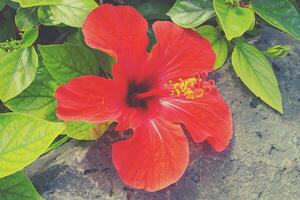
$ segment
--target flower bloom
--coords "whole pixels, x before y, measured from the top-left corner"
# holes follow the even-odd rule
[[[113,69],[113,79],[107,79],[96,76],[84,76],[74,79],[58,88],[55,95],[58,102],[57,115],[61,120],[80,121],[99,123],[110,121],[118,122],[117,130],[133,129],[134,133],[130,139],[117,142],[112,145],[112,157],[114,165],[121,179],[127,184],[135,188],[140,188],[150,191],[156,191],[176,182],[183,174],[189,162],[189,145],[181,127],[183,124],[195,142],[199,143],[206,140],[218,152],[222,151],[227,147],[232,136],[232,122],[230,109],[216,88],[213,80],[207,80],[207,72],[212,71],[215,58],[213,51],[209,42],[191,30],[183,29],[168,21],[157,21],[152,26],[156,36],[157,42],[149,54],[146,49],[148,44],[147,30],[148,26],[146,20],[131,6],[114,6],[104,3],[89,14],[84,25],[83,30],[86,43],[91,47],[106,52],[116,60]]]

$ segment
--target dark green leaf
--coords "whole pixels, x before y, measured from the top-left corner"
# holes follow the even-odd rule
[[[147,20],[160,19],[169,19],[169,18],[166,14],[169,9],[170,9],[170,5],[165,1],[157,0],[150,0],[148,1],[143,3],[137,7],[137,9]]]
[[[22,8],[20,7],[17,11],[15,18],[16,25],[17,25],[19,29],[23,31],[31,29],[38,23],[37,8],[37,7],[26,8]]]
[[[64,45],[58,44],[60,45],[55,45],[39,46],[39,49],[43,58],[43,62],[47,68],[49,72],[55,79],[61,83],[65,83],[74,78],[84,75],[99,75],[100,71],[100,67],[96,56],[93,51],[87,48],[80,45],[72,44],[62,44]]]
[[[17,172],[13,174],[4,178],[0,179],[0,194],[1,200],[42,200],[41,196],[38,194],[31,182],[22,172]]]
[[[247,8],[243,8],[238,6],[232,6],[228,3],[227,3],[223,0],[213,0],[213,2],[214,8],[222,27],[225,33],[226,37],[229,41],[233,39],[234,38],[242,36],[249,29],[253,23],[254,19],[255,18],[254,13],[251,9]]]
[[[7,113],[3,114],[0,114],[0,178],[10,175],[22,169],[31,163],[35,160],[42,154],[43,154],[48,147],[57,136],[62,133],[65,128],[65,124],[61,123],[54,122],[50,122],[36,118],[27,115],[15,113]]]
[[[282,99],[277,80],[272,67],[268,61],[263,54],[263,53],[253,46],[245,43],[239,43],[235,48],[232,55],[232,63],[235,71],[240,78],[244,83],[254,94],[262,99],[266,103],[281,113],[283,112],[282,103]]]
[[[206,21],[211,18],[215,16],[215,13],[212,5],[211,0],[177,0],[176,2],[169,12],[167,13],[175,23],[183,27],[188,28],[192,28],[198,26]]]
[[[11,39],[15,39],[16,37],[16,29],[14,20],[13,16],[9,10],[5,16],[0,16],[0,42],[4,42]]]
[[[92,50],[97,57],[99,64],[100,68],[103,70],[104,74],[101,75],[110,75],[112,71],[112,65],[114,64],[114,60],[112,57],[105,53],[98,50]],[[81,46],[87,47],[82,33],[81,30],[75,33],[70,35],[67,39],[67,43],[78,44],[83,45]]]
[[[228,54],[228,49],[227,44],[225,40],[220,34],[217,29],[212,26],[208,25],[203,25],[195,30],[205,38],[210,41],[214,51],[216,55],[216,60],[214,65],[214,69],[218,69],[219,68],[226,62]]]
[[[290,2],[286,0],[253,0],[251,3],[251,8],[259,15],[269,23],[275,27],[289,34],[293,37],[298,40],[300,40],[300,14]]]
[[[11,53],[6,53],[6,55],[0,59],[0,78],[1,76],[0,83],[0,99],[4,102],[18,95],[31,84],[34,79],[38,66],[38,57],[34,48],[30,47],[28,48],[22,48]]]

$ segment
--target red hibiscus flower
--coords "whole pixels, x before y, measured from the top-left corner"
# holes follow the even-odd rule
[[[74,79],[58,88],[55,95],[58,101],[57,117],[63,120],[74,120],[98,123],[108,121],[114,121],[118,122],[117,130],[133,129],[133,136],[128,140],[117,142],[112,145],[112,156],[114,165],[119,175],[124,182],[132,187],[144,189],[148,191],[156,191],[176,182],[183,174],[189,162],[189,145],[181,127],[183,124],[195,142],[199,143],[205,140],[218,152],[222,151],[227,147],[232,135],[232,124],[231,113],[225,101],[219,94],[212,80],[206,80],[207,72],[211,71],[216,57],[209,42],[191,30],[183,29],[170,22],[160,21],[154,23],[153,28],[157,41],[157,43],[149,54],[146,49],[148,42],[147,31],[148,25],[145,19],[133,8],[129,6],[114,6],[104,3],[89,14],[83,28],[85,40],[90,47],[98,49],[111,55],[116,60],[113,69],[113,79],[111,80],[95,76],[84,76]]]

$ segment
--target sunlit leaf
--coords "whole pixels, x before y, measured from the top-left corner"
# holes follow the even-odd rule
[[[0,59],[0,89],[1,87],[0,94],[0,98],[2,101],[6,101],[18,95],[31,84],[34,79],[38,66],[38,57],[36,51],[32,46],[28,48],[22,48],[11,53],[6,53],[6,55]]]
[[[6,113],[4,114],[0,114],[0,178],[7,176],[16,172],[22,169],[31,163],[39,157],[48,147],[57,136],[65,129],[65,125],[63,123],[51,122],[46,121],[26,115],[17,113]]]
[[[37,40],[39,32],[38,28],[34,27],[34,28],[28,30],[24,32],[22,40],[22,46],[24,47],[28,47],[32,46],[35,41]]]
[[[253,23],[254,17],[254,12],[250,9],[237,6],[232,6],[228,3],[227,3],[223,0],[213,0],[213,2],[214,8],[222,27],[225,33],[227,39],[230,40],[236,37],[240,37],[241,36],[250,28]]]
[[[55,80],[52,77],[48,72],[46,68],[41,64],[37,72],[36,77],[32,84],[18,96],[6,102],[5,105],[15,112],[19,112],[26,113],[33,115],[37,117],[51,121],[56,121],[57,119],[55,113],[57,105],[54,95],[55,90],[60,84]]]
[[[282,103],[282,99],[277,80],[272,67],[268,61],[263,54],[263,53],[253,46],[245,43],[239,43],[234,49],[232,56],[232,63],[235,71],[240,78],[243,82],[254,94],[262,99],[266,103],[281,113],[283,112]]]
[[[208,25],[204,25],[196,29],[196,31],[202,35],[205,38],[210,41],[211,44],[216,55],[216,60],[214,65],[214,69],[218,69],[219,68],[226,62],[228,54],[228,49],[226,41],[220,34],[217,29],[212,26]]]
[[[105,131],[106,131],[111,123],[112,122],[103,123],[99,124],[95,124],[83,122],[66,122],[67,126],[66,130],[65,131],[66,135],[72,138],[79,140],[94,140],[102,136]]]

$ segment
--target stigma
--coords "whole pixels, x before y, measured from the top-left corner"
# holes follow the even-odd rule
[[[198,99],[202,97],[207,93],[211,91],[215,86],[215,82],[212,80],[206,80],[207,76],[207,73],[203,73],[199,74],[196,74],[192,77],[184,79],[180,78],[176,81],[173,80],[169,80],[165,85],[165,87],[169,88],[170,94],[172,96],[184,97],[185,98],[191,100]]]

